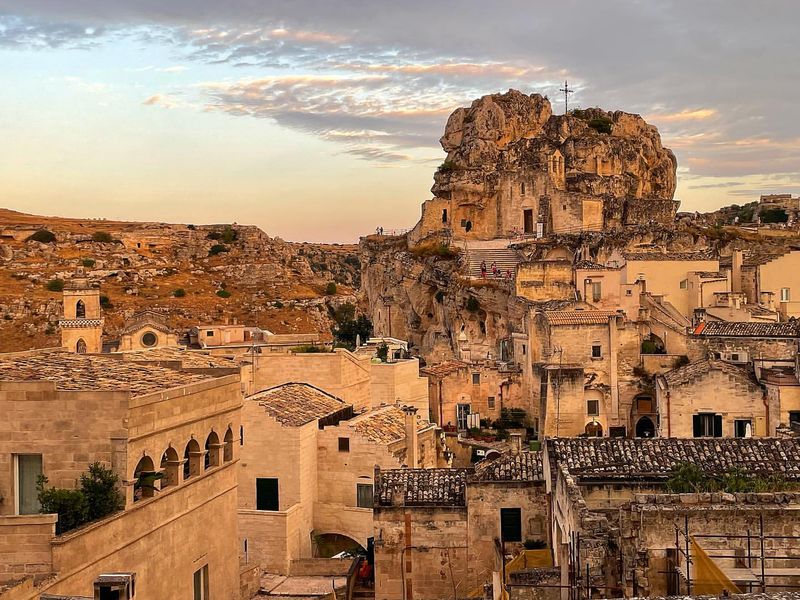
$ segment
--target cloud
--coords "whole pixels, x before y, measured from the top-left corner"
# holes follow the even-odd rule
[[[703,121],[718,115],[718,111],[714,109],[698,109],[692,110],[688,109],[684,109],[678,112],[668,113],[654,113],[647,116],[655,122],[664,122],[668,123],[672,122],[695,121]]]

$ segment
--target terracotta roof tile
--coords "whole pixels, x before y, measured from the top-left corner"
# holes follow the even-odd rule
[[[525,451],[518,454],[506,453],[492,460],[483,460],[475,466],[475,479],[479,481],[528,481],[532,482],[543,481],[544,477],[542,463],[542,451]]]
[[[645,252],[627,252],[623,254],[626,261],[706,261],[717,260],[717,256],[710,252],[669,252],[647,251]]]
[[[721,371],[740,380],[750,384],[755,387],[758,383],[753,373],[748,369],[741,367],[723,361],[706,359],[688,364],[666,372],[661,376],[666,383],[670,386],[677,386],[694,383],[697,379],[706,375],[713,370]]]
[[[183,368],[240,368],[238,364],[232,359],[217,355],[213,355],[200,351],[187,350],[175,347],[163,347],[144,350],[127,351],[120,353],[124,360],[143,362],[180,361]]]
[[[681,439],[673,438],[631,439],[615,438],[576,438],[549,440],[548,452],[557,463],[565,466],[573,475],[597,478],[626,479],[634,477],[667,479],[683,462],[696,465],[708,474],[720,474],[735,467],[751,474],[780,474],[792,480],[800,479],[800,439],[754,438]]]
[[[303,383],[287,383],[270,388],[247,397],[246,401],[256,401],[265,409],[266,413],[282,424],[291,427],[298,427],[352,408],[342,400],[309,384]]]
[[[394,469],[392,470],[376,470],[375,491],[375,506],[466,506],[465,488],[468,474],[474,473],[472,469]]]
[[[710,337],[767,337],[798,338],[800,334],[797,323],[791,322],[740,322],[718,321],[707,321],[699,324],[692,333],[697,336]]]
[[[568,311],[553,311],[545,312],[544,314],[549,324],[558,326],[565,325],[585,325],[608,324],[610,317],[621,315],[614,311],[586,310],[572,310]]]
[[[385,406],[362,414],[347,422],[348,426],[356,433],[375,443],[388,444],[405,439],[405,412],[398,406]],[[417,418],[417,431],[422,431],[432,426],[430,422]]]
[[[427,366],[420,369],[420,373],[423,375],[438,377],[444,377],[461,369],[470,369],[470,364],[462,361],[452,360],[433,365]]]
[[[71,354],[63,352],[38,352],[20,355],[0,356],[0,381],[54,381],[58,390],[75,391],[130,391],[133,397],[141,396],[212,379],[211,375],[196,374],[174,369],[128,362],[105,356]]]

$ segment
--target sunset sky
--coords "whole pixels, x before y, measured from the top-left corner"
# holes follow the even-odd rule
[[[413,226],[432,183],[432,172],[445,156],[438,143],[449,112],[483,94],[515,89],[549,95],[557,113],[565,108],[557,90],[567,78],[575,91],[571,105],[637,112],[659,127],[664,143],[678,154],[681,210],[709,210],[724,204],[749,202],[765,192],[800,192],[800,37],[800,3],[796,0],[580,0],[470,0],[385,2],[381,0],[0,0],[0,207],[51,215],[196,223],[233,222],[253,224],[289,240],[350,242],[381,225],[387,229]]]

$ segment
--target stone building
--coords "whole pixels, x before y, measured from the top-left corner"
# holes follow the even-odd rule
[[[103,573],[136,573],[137,598],[191,597],[204,591],[223,598],[239,597],[239,565],[236,529],[238,438],[242,398],[238,375],[212,369],[202,373],[128,361],[103,355],[85,356],[62,352],[37,351],[0,356],[0,473],[0,575],[0,586],[12,586],[8,593],[15,600],[36,600],[43,594],[74,597],[92,595],[95,580]],[[40,514],[35,482],[40,474],[47,476],[49,486],[74,489],[78,478],[95,460],[111,468],[118,477],[125,500],[124,509],[85,526],[56,535],[57,515]]]
[[[365,545],[371,536],[373,473],[375,464],[391,469],[403,466],[433,467],[447,464],[437,427],[418,417],[413,407],[383,406],[356,416],[352,405],[310,384],[286,383],[247,397],[244,404],[242,460],[239,476],[240,491],[239,526],[242,543],[249,561],[273,573],[288,574],[294,561],[319,556],[329,556],[337,551]]]
[[[63,313],[59,323],[61,331],[62,347],[79,354],[98,353],[102,351],[103,320],[101,312],[99,286],[91,282],[80,274],[79,276],[67,282],[64,287],[63,294]]]
[[[121,331],[118,347],[118,351],[126,351],[165,347],[176,347],[178,343],[178,332],[169,326],[168,316],[162,312],[151,310],[136,312],[126,323]]]
[[[795,322],[776,323],[772,322],[726,322],[708,321],[699,323],[693,330],[688,339],[689,354],[693,358],[702,358],[709,357],[739,365],[752,364],[758,375],[762,368],[781,366],[794,368],[800,348],[800,330]]]
[[[469,415],[477,415],[478,420],[497,421],[502,415],[502,410],[513,408],[528,410],[530,405],[524,401],[521,386],[521,372],[513,366],[482,363],[469,363],[462,361],[449,361],[424,368],[419,371],[428,378],[428,397],[432,419],[445,429],[461,431],[468,429]]]
[[[762,306],[768,309],[778,311],[783,319],[800,316],[800,250],[792,249],[787,251],[770,252],[756,251],[745,253],[739,250],[734,251],[731,261],[731,276],[734,283],[733,291],[740,291],[746,294],[748,303]]]
[[[389,470],[377,469],[374,517],[375,554],[375,598],[379,600],[426,600],[432,598],[477,597],[483,594],[484,584],[489,584],[502,573],[504,557],[519,553],[525,541],[536,541],[544,547],[548,546],[548,510],[542,471],[541,454],[537,452],[521,452],[517,449],[498,458],[480,463],[473,469],[411,469]]]
[[[795,516],[800,504],[799,493],[779,491],[800,481],[800,441],[793,439],[729,439],[719,440],[658,438],[650,440],[620,440],[564,439],[548,441],[543,462],[544,477],[551,504],[554,559],[560,570],[564,593],[609,597],[650,597],[703,592],[716,595],[765,588],[775,591],[799,584],[800,576],[796,557],[800,546],[800,527]],[[762,493],[741,493],[724,485],[715,493],[670,493],[666,483],[685,464],[694,465],[701,478],[715,478],[720,481],[734,473],[777,483],[764,485]],[[687,570],[687,553],[692,561]]]
[[[765,436],[775,433],[768,430],[768,407],[764,389],[749,368],[722,361],[705,359],[669,371],[656,378],[656,395],[658,415],[658,435],[666,437],[738,437]]]

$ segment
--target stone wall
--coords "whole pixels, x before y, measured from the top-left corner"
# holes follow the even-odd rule
[[[0,586],[27,576],[43,577],[52,573],[53,565],[51,542],[55,534],[55,526],[57,515],[10,515],[0,517]]]
[[[370,371],[371,407],[393,404],[409,405],[417,408],[419,414],[427,418],[430,412],[428,402],[428,383],[426,378],[419,376],[419,362],[416,358],[388,363],[371,363]]]
[[[561,300],[575,300],[575,287],[573,281],[572,262],[564,260],[555,260],[553,261],[538,261],[521,263],[517,266],[516,279],[516,292],[517,296],[534,301]]]

